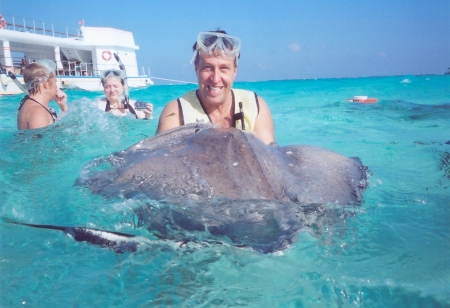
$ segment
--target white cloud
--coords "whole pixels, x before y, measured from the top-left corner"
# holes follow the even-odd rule
[[[268,65],[261,63],[257,63],[256,65],[259,69],[264,70],[265,70],[273,68],[273,66],[272,65]]]
[[[301,47],[300,45],[296,43],[293,43],[289,45],[288,48],[290,51],[295,52],[299,52],[301,51]]]

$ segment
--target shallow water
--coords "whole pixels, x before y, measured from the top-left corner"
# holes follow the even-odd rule
[[[335,210],[341,218],[329,224],[322,224],[320,230],[300,233],[298,241],[283,253],[262,255],[249,250],[223,245],[175,248],[158,245],[136,253],[115,254],[111,251],[75,241],[61,232],[0,223],[0,307],[26,306],[37,307],[145,306],[204,307],[248,306],[253,307],[450,307],[450,133],[450,76],[395,76],[374,78],[279,81],[239,83],[234,87],[254,90],[267,101],[273,113],[277,141],[280,145],[307,144],[322,146],[348,156],[357,156],[370,168],[369,184],[360,207]],[[134,200],[106,200],[74,185],[83,166],[94,158],[122,150],[142,139],[154,135],[158,117],[165,103],[195,87],[191,85],[167,85],[132,91],[131,97],[151,102],[155,105],[155,120],[137,121],[132,118],[116,118],[96,110],[94,100],[102,94],[68,90],[70,110],[57,125],[35,131],[17,132],[15,118],[20,96],[1,97],[0,134],[0,216],[28,223],[92,227],[142,235],[159,242],[144,229],[135,227]],[[367,105],[351,103],[344,100],[355,95],[378,97],[380,103]]]

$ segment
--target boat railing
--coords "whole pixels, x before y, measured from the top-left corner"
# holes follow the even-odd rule
[[[117,63],[117,67],[113,67],[109,64],[97,64],[95,67],[94,64],[89,62],[69,61],[61,61],[62,69],[58,70],[57,75],[62,76],[92,76],[96,77],[100,76],[103,70],[114,69],[119,69],[119,65]]]
[[[100,76],[102,71],[108,69],[112,68],[110,64],[106,65],[98,65],[94,66],[93,62],[84,62],[74,61],[62,60],[59,68],[57,69],[56,74],[58,76],[88,76],[95,77]],[[22,75],[24,67],[28,65],[35,62],[38,58],[34,59],[29,57],[27,58],[23,57],[12,56],[13,69],[9,68],[2,67],[0,62],[0,73],[5,74],[9,71],[11,71],[16,75]],[[145,71],[143,69],[143,75],[145,75]]]
[[[96,76],[99,74],[98,73],[95,69],[94,71],[94,67],[93,63],[84,63],[76,61],[61,61],[62,67],[62,68],[57,70],[57,75],[62,76]]]
[[[56,76],[100,76],[101,70],[95,69],[93,63],[84,63],[77,61],[61,61],[62,67],[56,70]],[[12,71],[16,75],[22,75],[24,69],[26,65],[33,63],[39,59],[27,58],[16,57],[12,57],[13,69],[8,69],[8,71]],[[7,69],[1,66],[0,73],[7,74]]]
[[[5,29],[21,32],[31,33],[64,38],[82,39],[82,33],[81,29],[74,28],[70,28],[63,26],[55,24],[50,23],[46,23],[42,21],[37,21],[29,19],[21,18],[15,18],[14,16],[5,14],[6,15],[2,15],[6,22]]]
[[[57,76],[87,76],[96,77],[100,76],[103,70],[111,69],[111,65],[100,65],[94,66],[94,64],[90,62],[68,61],[61,61],[62,67],[63,68],[57,69]]]

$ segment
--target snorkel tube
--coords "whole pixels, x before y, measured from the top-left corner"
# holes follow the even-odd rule
[[[120,59],[120,58],[117,53],[114,53],[114,56],[116,60],[119,64],[119,67],[123,72],[125,87],[124,91],[125,95],[125,101],[128,106],[129,104],[129,95],[127,78],[126,71],[125,67]]]
[[[137,115],[135,110],[134,109],[129,103],[129,94],[127,78],[126,71],[125,67],[117,53],[114,53],[114,56],[119,65],[120,70],[123,72],[123,76],[125,87],[124,92],[125,102],[125,106],[134,114],[137,119],[138,117],[138,115]]]
[[[27,95],[29,94],[29,93],[25,86],[19,81],[17,79],[14,73],[10,71],[8,73],[9,76],[13,81],[19,88],[21,90]]]

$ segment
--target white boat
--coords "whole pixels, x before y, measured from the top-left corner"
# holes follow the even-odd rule
[[[13,17],[4,17],[0,16],[0,39],[3,45],[0,55],[0,63],[2,68],[0,76],[0,96],[23,93],[8,75],[8,71],[12,71],[16,76],[17,80],[24,84],[21,72],[23,66],[39,59],[53,59],[57,66],[57,82],[59,87],[63,89],[81,89],[91,91],[103,91],[99,76],[101,71],[108,69],[119,69],[119,64],[114,57],[114,53],[118,54],[122,63],[125,67],[128,79],[128,87],[133,88],[143,88],[153,85],[153,81],[145,74],[139,75],[139,71],[135,51],[140,48],[135,44],[133,34],[128,31],[104,27],[87,27],[82,24],[79,28],[71,31],[66,27],[62,29],[55,29],[54,25],[46,23],[27,20],[17,20]]]

